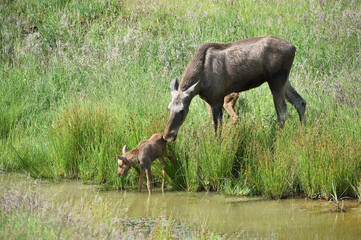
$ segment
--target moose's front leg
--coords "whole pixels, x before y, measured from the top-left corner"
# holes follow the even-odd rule
[[[141,189],[143,184],[144,174],[144,170],[142,166],[140,169],[140,175],[138,188],[138,192],[141,192]]]
[[[150,195],[152,194],[151,183],[151,172],[150,168],[146,169],[145,170],[145,171],[147,179],[147,185],[148,191]]]
[[[222,107],[223,107],[222,105],[223,103],[219,104],[212,105],[212,110],[213,118],[215,129],[216,134],[217,134],[218,124],[221,125],[222,125]]]

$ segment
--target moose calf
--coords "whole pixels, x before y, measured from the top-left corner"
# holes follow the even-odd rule
[[[143,184],[144,172],[146,173],[147,181],[147,186],[149,194],[153,193],[152,192],[151,187],[151,164],[154,160],[158,158],[159,162],[164,166],[162,171],[163,175],[162,186],[162,192],[164,192],[165,173],[164,169],[167,165],[162,156],[169,158],[174,164],[174,159],[172,155],[167,150],[166,146],[166,142],[163,138],[163,134],[153,134],[149,140],[144,140],[139,143],[137,147],[129,151],[128,152],[126,146],[123,147],[123,155],[121,156],[117,155],[118,161],[118,176],[122,176],[129,171],[130,167],[136,164],[140,164],[140,177],[139,181],[138,190],[140,193]]]

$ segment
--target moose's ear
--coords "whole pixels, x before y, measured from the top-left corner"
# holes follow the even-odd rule
[[[186,97],[190,95],[193,95],[194,90],[195,92],[195,88],[196,88],[200,81],[197,82],[191,86],[186,90],[183,92]]]
[[[129,161],[124,157],[119,155],[117,155],[118,160],[121,160],[124,164],[129,165]]]
[[[170,86],[170,88],[172,92],[174,91],[178,91],[179,84],[178,82],[178,78],[176,77],[171,81]]]
[[[127,146],[125,144],[122,151],[122,152],[124,155],[127,151]]]
[[[172,97],[172,101],[177,95],[179,86],[178,79],[176,76],[171,82],[170,85],[171,93]]]

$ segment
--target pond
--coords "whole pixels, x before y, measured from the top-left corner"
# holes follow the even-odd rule
[[[228,238],[279,239],[360,239],[361,235],[361,204],[354,200],[344,200],[344,211],[336,211],[335,203],[322,200],[296,199],[276,200],[265,200],[261,198],[235,197],[214,193],[192,193],[167,191],[163,194],[157,188],[151,197],[144,188],[142,193],[126,191],[104,191],[98,186],[82,184],[78,181],[71,181],[53,182],[42,180],[34,180],[18,174],[0,174],[1,189],[11,186],[15,186],[27,189],[33,189],[37,191],[46,199],[50,199],[55,202],[69,202],[73,204],[81,202],[90,202],[94,208],[102,209],[109,218],[142,218],[146,217],[155,218],[163,217],[190,223],[195,226],[204,227],[211,231],[222,235]]]

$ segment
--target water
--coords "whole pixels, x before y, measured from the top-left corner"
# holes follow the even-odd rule
[[[17,174],[0,174],[1,188],[15,186],[27,189],[33,189],[41,193],[43,197],[60,203],[67,202],[73,203],[90,202],[94,208],[102,209],[109,218],[123,218],[146,217],[156,218],[163,217],[190,223],[207,228],[211,231],[223,234],[226,238],[279,239],[361,239],[361,204],[353,200],[344,201],[344,212],[333,212],[336,208],[335,204],[320,200],[294,199],[271,201],[258,198],[231,197],[213,193],[200,193],[166,192],[162,194],[157,188],[150,198],[145,188],[142,193],[121,191],[103,191],[99,187],[91,185],[84,185],[77,181],[70,181],[55,183],[47,181],[33,180]]]

